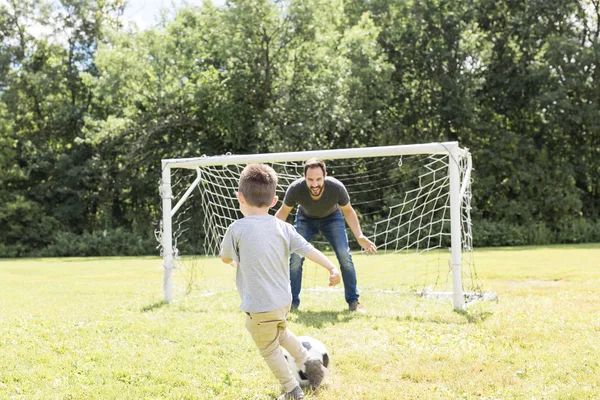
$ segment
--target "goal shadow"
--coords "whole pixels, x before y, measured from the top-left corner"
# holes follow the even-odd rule
[[[300,324],[309,327],[317,328],[319,329],[329,325],[334,325],[348,322],[353,319],[353,314],[349,311],[329,311],[297,310],[289,314],[288,321]]]

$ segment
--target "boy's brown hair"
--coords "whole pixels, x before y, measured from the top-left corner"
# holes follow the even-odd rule
[[[307,170],[309,169],[316,168],[320,168],[323,172],[324,177],[326,174],[326,168],[325,164],[322,160],[315,158],[311,158],[304,163],[304,176],[306,176]]]
[[[277,174],[270,166],[263,164],[250,164],[245,167],[240,176],[238,191],[243,195],[246,202],[250,205],[256,207],[270,207],[276,192],[277,182]]]

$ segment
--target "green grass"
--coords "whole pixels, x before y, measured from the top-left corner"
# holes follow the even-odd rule
[[[322,390],[307,397],[313,399],[595,399],[600,398],[600,245],[476,249],[475,263],[482,288],[498,293],[499,301],[478,304],[464,313],[453,312],[450,302],[419,298],[411,294],[364,290],[361,299],[370,312],[367,316],[348,313],[341,290],[308,290],[303,292],[301,312],[290,317],[290,328],[298,335],[311,335],[325,342],[333,361]],[[98,259],[38,259],[0,260],[0,399],[274,399],[282,392],[263,362],[243,326],[244,317],[233,284],[234,270],[213,260],[202,260],[194,273],[199,284],[186,296],[186,274],[178,273],[176,300],[170,304],[162,303],[162,272],[158,258],[106,258]],[[383,281],[392,270],[393,256],[376,256],[368,260],[357,256],[358,278],[380,274]]]

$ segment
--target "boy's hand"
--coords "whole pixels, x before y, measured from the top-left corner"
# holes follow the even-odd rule
[[[337,269],[334,268],[334,269],[330,271],[329,284],[329,286],[334,286],[340,283],[341,281],[341,277]]]
[[[234,268],[237,268],[237,264],[238,265],[236,261],[230,258],[226,257],[221,257],[221,261],[224,263],[229,264]]]

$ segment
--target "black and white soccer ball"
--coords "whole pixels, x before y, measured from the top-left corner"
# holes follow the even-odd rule
[[[330,357],[327,349],[323,343],[318,340],[308,336],[299,336],[298,338],[304,347],[308,351],[310,359],[320,359],[323,365],[325,375],[327,375],[330,362]],[[283,353],[287,361],[290,370],[301,386],[309,386],[310,384],[308,379],[304,372],[304,365],[300,369],[296,364],[295,360],[283,347],[282,349]]]

